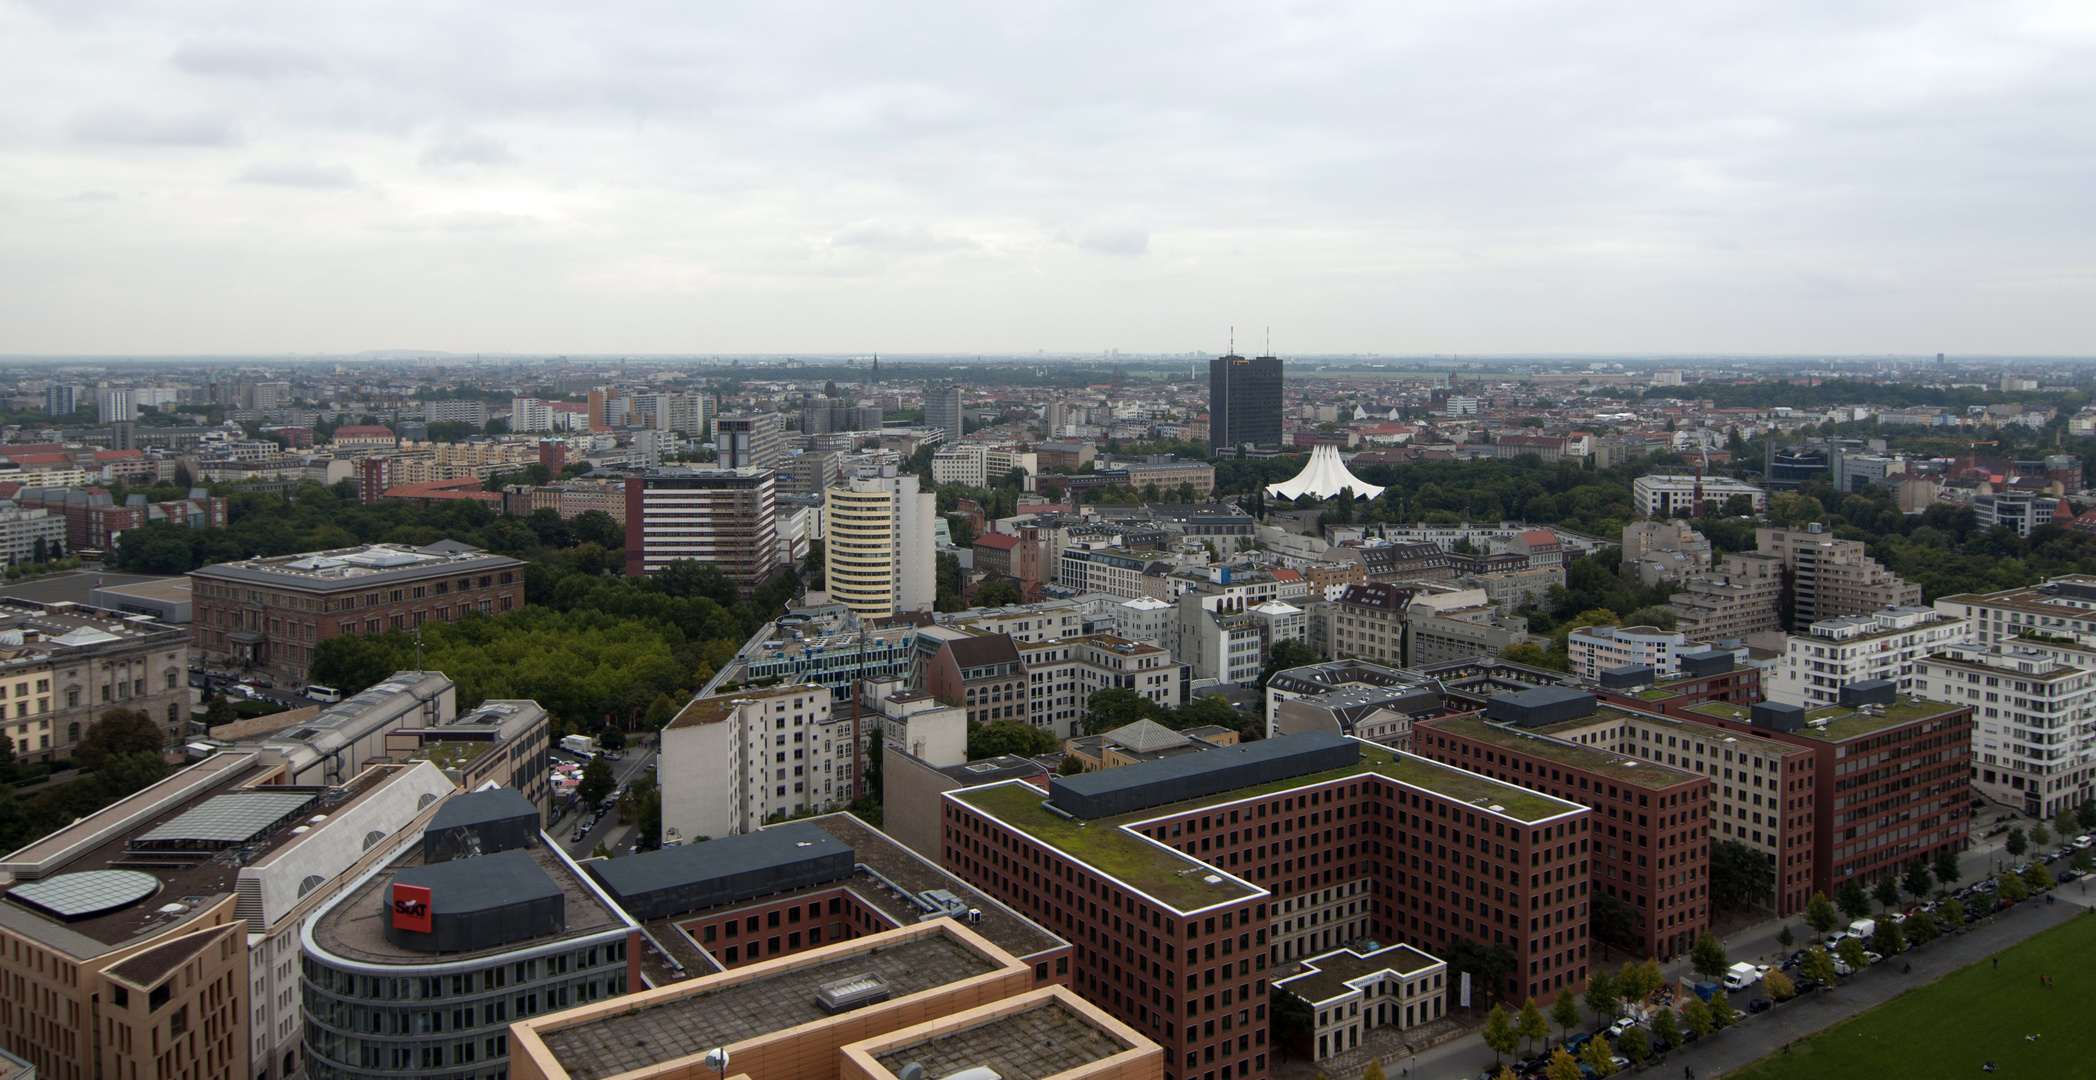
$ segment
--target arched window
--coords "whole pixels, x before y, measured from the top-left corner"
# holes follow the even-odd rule
[[[425,808],[437,800],[437,796],[432,793],[424,793],[419,797],[417,805],[418,810]]]
[[[383,831],[376,830],[368,832],[364,838],[362,850],[368,851],[373,847],[384,839],[386,834]]]
[[[302,898],[324,883],[324,877],[320,875],[310,875],[301,881],[298,895]]]

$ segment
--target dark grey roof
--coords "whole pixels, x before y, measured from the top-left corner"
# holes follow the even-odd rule
[[[857,862],[850,846],[813,824],[804,822],[766,829],[756,833],[664,849],[613,860],[592,860],[583,866],[635,919],[648,920],[847,877]]]
[[[500,787],[456,795],[440,807],[427,826],[429,830],[439,830],[522,817],[538,817],[538,809],[514,788]]]
[[[1328,732],[1312,731],[1067,777],[1054,777],[1050,779],[1051,801],[1059,808],[1083,819],[1093,819],[1221,793],[1252,785],[1357,765],[1361,753],[1357,742]]]
[[[432,910],[441,914],[457,914],[494,909],[514,903],[564,896],[562,890],[527,851],[515,850],[474,858],[457,859],[433,865],[403,867],[394,874],[394,883],[429,888],[432,894]]]

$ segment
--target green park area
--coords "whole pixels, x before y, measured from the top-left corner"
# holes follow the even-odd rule
[[[1979,1075],[1985,1062],[1999,1063],[1999,1074],[2011,1077],[2060,1077],[2091,1074],[2091,1049],[2086,1034],[2089,993],[2096,980],[2096,917],[2081,917],[1999,954],[1999,964],[1984,960],[1828,1030],[1794,1043],[1788,1055],[1777,1053],[1728,1076],[1728,1080],[1855,1080],[1859,1077],[1923,1077]],[[2040,976],[2050,977],[2057,986],[2041,987]]]

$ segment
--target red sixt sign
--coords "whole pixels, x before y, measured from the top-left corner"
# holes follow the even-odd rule
[[[392,925],[397,929],[428,933],[433,931],[433,921],[431,907],[431,892],[429,888],[395,883],[392,888]]]

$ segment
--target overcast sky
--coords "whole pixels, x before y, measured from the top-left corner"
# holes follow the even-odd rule
[[[0,0],[0,353],[349,351],[375,348],[604,352],[1214,351],[1272,329],[1276,352],[2095,353],[2096,6],[2085,3],[1521,3],[621,3],[256,3]]]

